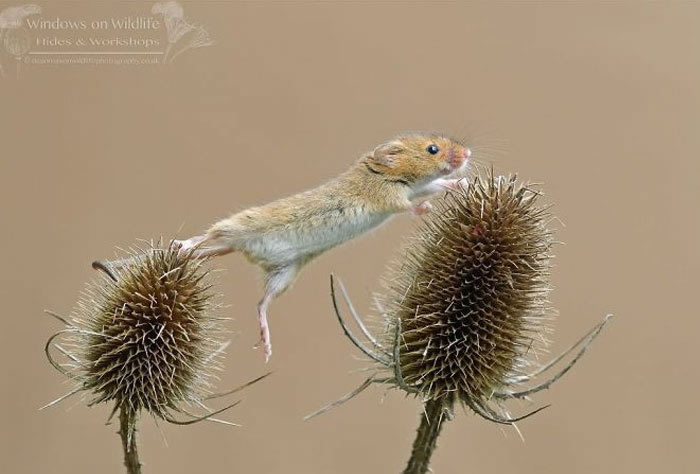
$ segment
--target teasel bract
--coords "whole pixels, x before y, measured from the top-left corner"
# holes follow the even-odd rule
[[[334,308],[344,332],[358,348],[378,365],[378,370],[353,392],[307,417],[318,415],[350,399],[374,383],[386,384],[420,398],[424,403],[421,423],[405,473],[426,473],[444,419],[452,419],[454,405],[461,404],[491,422],[512,425],[546,407],[518,416],[511,416],[505,402],[511,399],[526,399],[549,386],[573,366],[609,319],[610,315],[564,353],[542,366],[536,361],[548,344],[546,337],[555,312],[549,302],[553,236],[550,224],[553,219],[548,207],[540,205],[538,191],[518,182],[516,176],[496,177],[492,173],[463,181],[458,190],[449,191],[410,239],[400,258],[391,265],[383,281],[385,292],[374,299],[385,330],[378,337],[372,334],[356,312],[341,282],[338,285],[353,318],[366,340],[362,341],[354,335],[341,313],[336,296],[336,281],[331,275],[331,292]],[[577,353],[567,365],[548,379],[537,381],[577,348]]]
[[[110,418],[120,412],[120,433],[125,455],[125,464],[129,473],[141,472],[135,435],[138,416],[142,411],[173,424],[186,425],[205,420],[233,424],[212,417],[240,402],[215,410],[204,404],[207,400],[231,394],[261,379],[266,375],[225,393],[213,394],[213,383],[220,368],[225,345],[219,339],[223,333],[218,310],[220,306],[205,260],[194,258],[191,252],[184,253],[172,242],[164,248],[152,244],[149,250],[139,249],[128,251],[134,262],[118,270],[102,274],[98,280],[88,285],[72,314],[68,318],[46,311],[61,321],[66,327],[50,337],[45,346],[46,354],[51,364],[62,374],[75,381],[75,388],[43,409],[73,395],[82,393],[89,407],[102,402],[114,403]],[[59,362],[56,357],[60,353],[66,362]]]

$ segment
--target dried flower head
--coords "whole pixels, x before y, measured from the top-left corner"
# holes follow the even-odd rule
[[[208,409],[202,402],[212,396],[212,379],[221,366],[220,360],[224,346],[218,339],[222,331],[216,312],[218,306],[204,261],[182,252],[172,243],[165,248],[153,248],[147,251],[131,252],[132,264],[116,269],[115,280],[103,275],[97,282],[89,285],[69,319],[58,317],[67,327],[50,337],[46,345],[47,356],[55,369],[78,382],[74,390],[49,405],[75,393],[84,392],[89,394],[88,406],[103,402],[114,402],[114,411],[121,409],[135,414],[143,410],[159,418],[178,424],[186,424],[208,418],[219,412]],[[58,363],[51,352],[52,347],[68,358],[66,363]],[[191,414],[186,406],[193,406],[206,412],[202,416]],[[190,417],[185,421],[175,420],[174,413]],[[60,343],[53,343],[60,338],[64,340]]]
[[[515,178],[498,178],[474,182],[462,192],[448,195],[439,212],[418,231],[405,257],[390,274],[385,310],[393,316],[388,322],[400,338],[398,361],[405,385],[426,399],[454,397],[468,404],[484,407],[490,398],[526,374],[531,355],[539,352],[551,313],[548,302],[552,233],[547,227],[550,215],[536,204],[537,194],[516,185]]]
[[[418,396],[424,401],[441,401],[444,408],[460,402],[490,421],[511,424],[524,417],[511,418],[503,402],[511,398],[523,398],[547,387],[571,367],[602,328],[607,318],[570,349],[549,364],[540,367],[534,360],[545,350],[548,325],[555,313],[549,304],[552,232],[549,226],[552,216],[538,201],[539,193],[517,182],[515,177],[495,177],[491,174],[487,177],[477,177],[439,201],[435,211],[414,234],[400,260],[394,263],[385,279],[386,293],[376,300],[386,326],[383,339],[372,336],[355,312],[341,284],[340,288],[354,318],[372,346],[368,347],[352,334],[339,313],[334,287],[332,293],[336,311],[346,333],[361,350],[390,373],[373,375],[357,390],[339,402],[344,401],[373,383],[386,383]],[[582,348],[570,364],[552,378],[532,387],[524,388],[525,384],[546,371],[578,346]]]

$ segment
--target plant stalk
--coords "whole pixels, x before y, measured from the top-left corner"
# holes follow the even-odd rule
[[[141,474],[141,466],[138,455],[138,451],[136,437],[136,432],[137,414],[123,404],[120,410],[120,427],[119,434],[121,438],[124,452],[124,462],[128,474]]]
[[[424,407],[425,413],[421,413],[421,420],[413,446],[411,455],[406,468],[402,474],[426,474],[429,470],[429,465],[431,457],[437,445],[437,440],[443,425],[447,420],[447,413],[450,403],[443,400],[430,400],[425,403]]]

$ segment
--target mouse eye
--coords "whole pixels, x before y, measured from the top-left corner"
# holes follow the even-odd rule
[[[437,154],[439,151],[439,147],[434,144],[430,144],[426,149],[427,152],[433,155]]]

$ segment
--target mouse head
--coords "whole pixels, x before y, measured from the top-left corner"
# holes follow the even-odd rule
[[[402,181],[409,185],[419,185],[450,174],[464,168],[472,152],[466,147],[457,141],[438,134],[414,134],[400,136],[389,142],[378,146],[370,155],[373,167],[377,171],[397,181]]]

